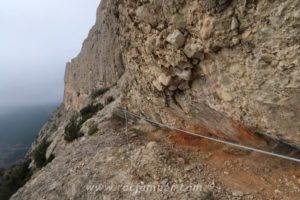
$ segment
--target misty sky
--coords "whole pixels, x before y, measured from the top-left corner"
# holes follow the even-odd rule
[[[101,0],[2,0],[0,8],[0,107],[12,105],[28,105],[58,102],[61,102],[63,97],[63,81],[65,64],[79,53],[83,41],[87,36],[89,30],[95,22],[96,14],[96,10]]]

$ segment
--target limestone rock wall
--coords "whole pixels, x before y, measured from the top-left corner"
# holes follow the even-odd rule
[[[166,106],[175,105],[193,118],[209,118],[204,115],[212,115],[206,122],[211,127],[220,130],[222,126],[228,126],[220,121],[213,121],[214,116],[213,111],[220,113],[254,132],[262,133],[298,146],[300,145],[300,107],[298,103],[300,99],[299,38],[300,34],[299,23],[300,3],[296,1],[273,1],[261,0],[255,1],[181,0],[167,0],[136,1],[128,0],[122,2],[119,6],[121,24],[126,26],[122,30],[121,34],[124,55],[129,75],[133,80],[127,96],[133,110],[138,104],[140,109],[163,121],[168,118],[162,113]],[[191,114],[199,104],[212,108],[212,111],[198,114]],[[228,128],[224,134],[240,130],[233,128]]]
[[[97,22],[91,31],[88,38],[84,43],[82,51],[67,67],[66,74],[65,106],[71,108],[78,108],[88,101],[90,95],[93,90],[110,85],[117,82],[124,95],[122,105],[133,111],[144,113],[159,121],[181,125],[178,119],[194,123],[214,134],[226,136],[230,139],[245,138],[253,133],[260,133],[296,146],[300,148],[300,108],[299,104],[300,96],[300,71],[299,67],[300,29],[300,2],[292,0],[280,0],[276,1],[266,0],[124,0],[102,0],[102,4],[99,9]],[[175,121],[174,115],[178,117]]]
[[[111,86],[117,81],[124,71],[121,54],[118,43],[118,31],[119,25],[117,21],[116,1],[114,0],[102,0],[97,12],[97,18],[96,23],[92,29],[91,29],[87,38],[84,42],[80,54],[69,63],[67,64],[65,76],[65,95],[64,102],[66,109],[78,109],[89,102],[91,93],[94,91]]]

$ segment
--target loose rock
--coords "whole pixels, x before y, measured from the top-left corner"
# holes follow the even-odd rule
[[[185,43],[185,38],[183,34],[178,30],[175,30],[174,32],[169,35],[168,36],[166,40],[168,40],[166,41],[178,48],[182,47]]]

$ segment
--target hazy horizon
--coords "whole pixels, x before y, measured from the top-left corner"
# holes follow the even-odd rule
[[[83,1],[85,0],[67,0],[63,1],[59,0],[46,1],[30,0],[26,1],[14,0],[6,0],[1,4],[0,11],[1,34],[0,41],[0,108],[6,107],[40,105],[56,103],[62,102],[63,96],[65,64],[77,55],[80,51],[82,43],[87,36],[90,29],[95,24],[96,14],[96,10],[101,0]]]

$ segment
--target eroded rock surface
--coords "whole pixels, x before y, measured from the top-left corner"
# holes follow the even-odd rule
[[[123,55],[126,61],[126,74],[129,80],[127,98],[125,103],[130,109],[143,112],[158,120],[168,123],[166,104],[178,108],[194,119],[204,117],[200,115],[190,115],[195,105],[202,104],[220,113],[252,131],[258,133],[263,134],[299,147],[300,141],[299,100],[300,96],[299,67],[299,2],[295,1],[180,1],[174,0],[162,3],[154,0],[144,3],[129,0],[120,2],[119,9],[119,23],[126,26],[120,29],[120,38]],[[155,12],[158,23],[152,24],[144,20],[138,20],[135,16],[140,7],[146,7]],[[227,126],[221,123],[211,121],[209,126]],[[223,131],[223,134],[233,138],[234,136]],[[161,81],[160,81],[162,76],[172,77]],[[163,28],[158,24],[164,24]]]
[[[96,90],[118,84],[125,96],[122,100],[122,105],[136,112],[142,112],[155,119],[167,123],[172,123],[168,118],[168,106],[174,109],[184,120],[190,117],[199,122],[198,126],[220,127],[229,125],[211,121],[201,124],[201,115],[192,115],[190,111],[200,104],[219,113],[253,133],[259,133],[288,143],[300,147],[300,108],[298,102],[300,98],[299,63],[299,1],[211,1],[183,0],[161,1],[105,0],[98,10],[96,25],[92,28],[79,56],[67,65],[66,75],[65,104],[66,109],[78,109],[90,102],[90,95]],[[240,137],[239,130],[233,128],[227,132],[221,133],[231,139]],[[207,108],[198,108],[202,110]]]
[[[64,104],[67,109],[80,109],[85,104],[89,103],[89,97],[93,92],[102,88],[109,87],[117,82],[124,71],[123,60],[119,45],[118,34],[119,24],[116,17],[117,15],[117,11],[115,6],[116,2],[115,0],[102,0],[100,6],[97,11],[97,18],[96,23],[89,33],[88,38],[84,41],[82,49],[78,56],[70,61],[66,66],[65,79],[65,93]]]

